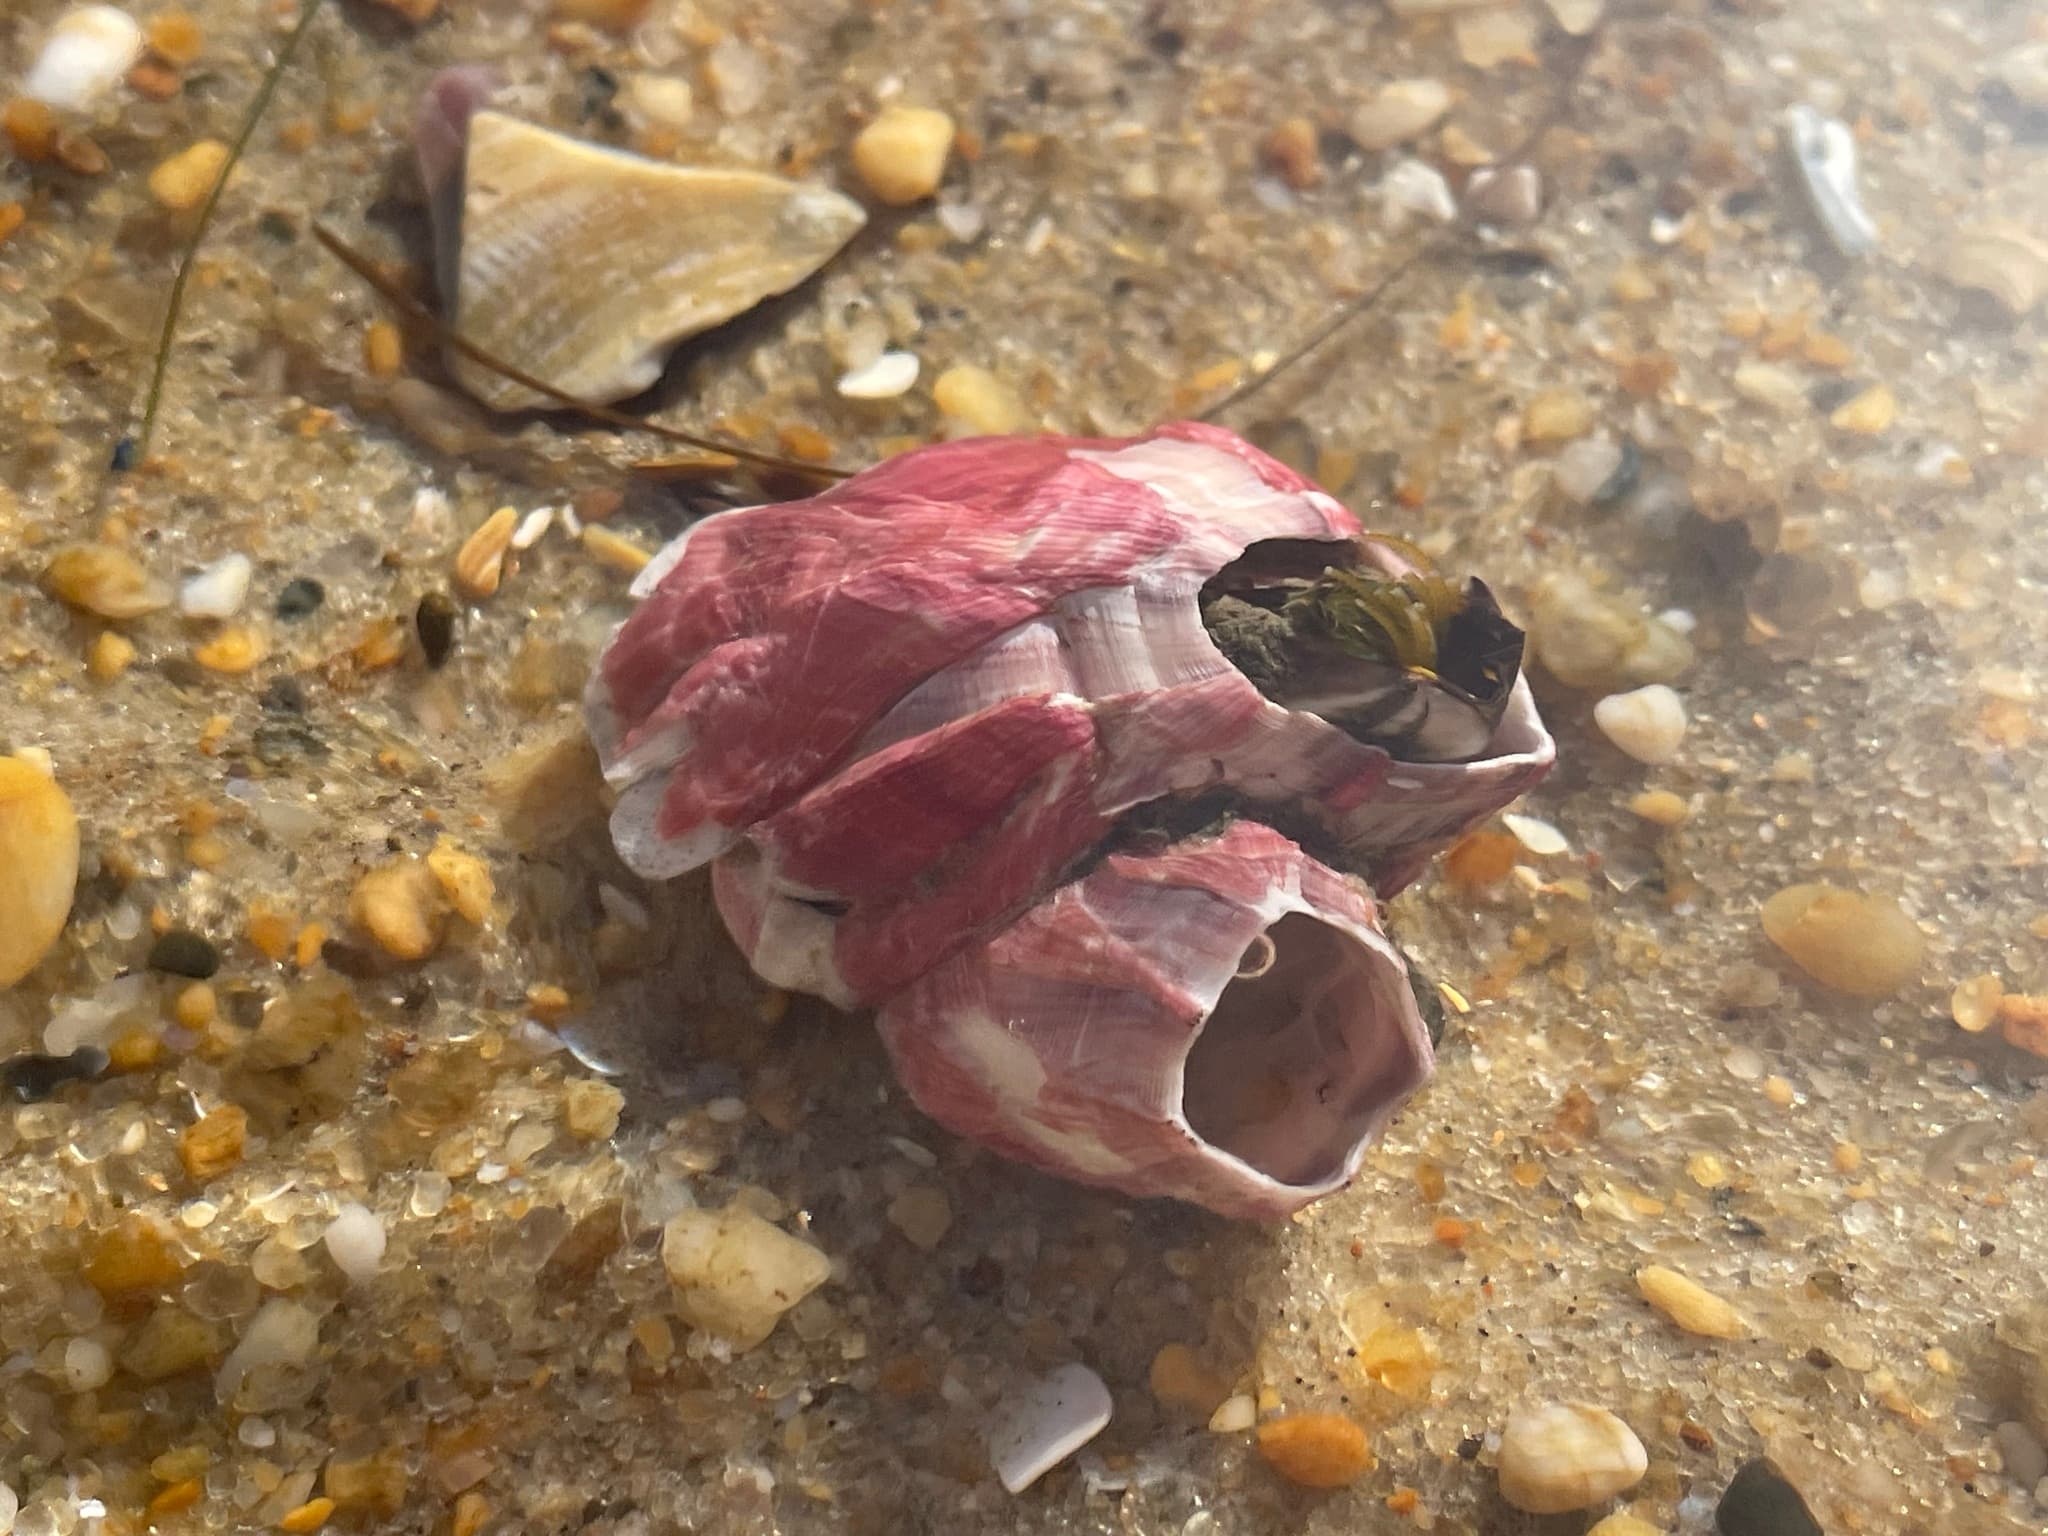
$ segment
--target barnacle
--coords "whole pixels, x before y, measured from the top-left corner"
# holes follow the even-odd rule
[[[764,978],[853,1007],[872,1006],[907,1091],[933,1117],[1012,1156],[1076,1179],[1253,1216],[1283,1215],[1350,1178],[1368,1140],[1431,1070],[1430,1037],[1377,907],[1456,837],[1542,777],[1554,753],[1519,674],[1520,636],[1478,582],[1457,590],[1397,540],[1367,536],[1331,497],[1225,430],[1175,423],[1138,439],[987,438],[943,444],[898,457],[806,500],[707,517],[662,551],[635,582],[641,604],[608,644],[588,690],[586,715],[616,800],[613,837],[630,865],[656,879],[708,864],[726,925]]]

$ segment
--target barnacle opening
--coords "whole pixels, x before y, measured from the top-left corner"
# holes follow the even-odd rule
[[[1519,674],[1524,634],[1504,617],[1487,587],[1473,579],[1460,588],[1436,573],[1420,550],[1378,535],[1373,541],[1393,548],[1411,570],[1395,577],[1367,558],[1366,541],[1269,540],[1254,544],[1210,580],[1199,598],[1204,624],[1220,652],[1274,703],[1320,716],[1353,736],[1409,761],[1466,761],[1485,754]]]
[[[1307,913],[1286,914],[1260,936],[1272,953],[1268,964],[1256,939],[1236,977],[1226,985],[1184,1062],[1182,1109],[1189,1126],[1200,1138],[1282,1184],[1311,1185],[1341,1176],[1354,1149],[1419,1074],[1414,1044],[1381,1001],[1377,978],[1385,960],[1351,935]]]

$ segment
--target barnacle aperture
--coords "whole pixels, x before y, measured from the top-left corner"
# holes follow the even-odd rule
[[[613,836],[630,865],[656,879],[709,863],[726,924],[763,977],[852,1006],[874,1006],[901,1079],[922,1108],[957,1130],[1066,1176],[1249,1215],[1281,1215],[1348,1179],[1367,1139],[1430,1069],[1429,1040],[1376,908],[1451,840],[1536,782],[1553,753],[1518,670],[1520,638],[1477,584],[1455,593],[1396,541],[1367,537],[1339,503],[1229,432],[1174,423],[1138,439],[995,438],[946,443],[898,457],[808,499],[705,518],[662,552],[635,584],[641,604],[608,645],[587,695],[587,717],[617,798]],[[1268,614],[1230,638],[1217,613],[1225,599]]]

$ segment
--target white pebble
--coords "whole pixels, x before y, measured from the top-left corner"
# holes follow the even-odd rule
[[[18,1495],[9,1483],[0,1480],[0,1536],[4,1536],[14,1530],[19,1509]]]
[[[1251,1429],[1257,1421],[1257,1406],[1255,1398],[1247,1393],[1239,1393],[1226,1398],[1212,1414],[1207,1427],[1212,1433],[1223,1434],[1241,1433]]]
[[[1531,1514],[1555,1514],[1588,1508],[1636,1485],[1647,1472],[1647,1452],[1630,1427],[1608,1411],[1588,1404],[1549,1402],[1518,1407],[1510,1416],[1501,1438],[1498,1469],[1500,1492],[1508,1504]]]
[[[901,351],[885,351],[871,361],[844,374],[837,383],[838,394],[851,399],[879,400],[899,397],[910,389],[919,375],[921,361],[913,354]]]
[[[274,1297],[264,1302],[249,1322],[241,1338],[222,1363],[215,1380],[217,1399],[224,1403],[232,1402],[244,1378],[252,1371],[268,1367],[298,1368],[310,1360],[318,1345],[319,1317],[309,1308],[286,1297]]]
[[[990,1459],[1006,1490],[1018,1494],[1101,1432],[1111,1419],[1112,1403],[1103,1379],[1084,1365],[1072,1363],[1004,1398],[997,1406],[989,1434]]]
[[[334,1262],[352,1282],[361,1283],[376,1273],[385,1250],[386,1234],[381,1219],[360,1204],[348,1203],[343,1206],[324,1234],[325,1247]]]
[[[1603,697],[1594,707],[1595,723],[1613,744],[1629,756],[1647,765],[1670,764],[1676,757],[1689,723],[1680,696],[1666,684],[1653,684],[1632,691]]]
[[[178,599],[178,609],[185,617],[225,619],[238,612],[246,596],[253,572],[253,563],[247,555],[237,552],[226,555],[181,584]]]
[[[112,1358],[105,1345],[91,1337],[77,1337],[67,1342],[62,1360],[66,1386],[73,1392],[93,1391],[105,1383],[112,1375]]]
[[[27,96],[65,111],[85,110],[123,78],[140,57],[144,43],[141,27],[123,11],[109,4],[76,7],[57,22],[29,72],[23,91]]]
[[[1509,831],[1528,852],[1540,856],[1553,856],[1568,853],[1568,841],[1559,829],[1549,822],[1536,818],[1507,812],[1502,819]]]
[[[986,212],[979,204],[943,201],[937,204],[935,211],[938,221],[952,239],[961,242],[970,242],[979,236],[985,224]]]
[[[1402,228],[1412,215],[1446,223],[1456,218],[1456,202],[1444,177],[1432,167],[1419,160],[1404,158],[1388,169],[1379,189],[1386,221],[1390,228]]]
[[[1386,149],[1420,136],[1448,112],[1452,99],[1447,87],[1435,79],[1406,79],[1389,82],[1352,118],[1351,136],[1368,151]]]
[[[522,551],[528,550],[544,536],[554,521],[555,509],[551,507],[541,507],[527,514],[516,527],[510,541],[512,549]]]
[[[1608,433],[1602,431],[1570,442],[1558,454],[1553,466],[1554,480],[1560,492],[1575,503],[1588,504],[1610,483],[1623,464],[1624,450],[1620,442]]]

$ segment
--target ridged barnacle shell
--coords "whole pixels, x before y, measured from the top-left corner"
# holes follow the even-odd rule
[[[2016,318],[2027,315],[2048,295],[2048,243],[2019,226],[2004,221],[1969,227],[1954,237],[1947,246],[1944,267],[1947,277],[1958,286],[1988,293]]]
[[[477,80],[439,81],[422,107],[415,133],[423,171],[437,209],[437,259],[445,301],[458,333],[493,356],[574,396],[604,403],[633,395],[654,384],[673,345],[794,287],[818,269],[864,225],[861,206],[831,190],[753,171],[672,165],[586,142],[474,106]],[[463,356],[453,355],[450,370],[472,395],[494,410],[513,411],[545,406],[546,397]],[[450,181],[459,152],[460,182]]]
[[[714,861],[714,890],[728,927],[763,977],[850,1006],[878,1004],[902,1080],[931,1114],[1006,1151],[1077,1178],[1267,1216],[1294,1208],[1347,1177],[1366,1138],[1429,1069],[1398,955],[1377,938],[1370,891],[1397,891],[1451,840],[1541,778],[1554,752],[1516,670],[1502,677],[1497,712],[1465,761],[1415,761],[1268,694],[1225,655],[1205,622],[1204,591],[1258,589],[1279,562],[1413,574],[1396,545],[1363,539],[1350,512],[1230,432],[1183,422],[1126,442],[1004,437],[959,441],[903,455],[807,500],[712,516],[664,549],[634,586],[642,604],[610,642],[588,689],[586,715],[617,800],[613,836],[629,865],[657,879]],[[1201,1111],[1199,1039],[1236,1012],[1221,990],[1263,932],[1305,993],[1332,979],[1361,1002],[1304,1029],[1300,1078],[1334,1086],[1351,1056],[1375,1063],[1308,1147],[1255,1147]],[[1103,1020],[1096,1053],[1048,1043],[1075,1071],[1026,1068],[1062,1025],[1040,1007]],[[1170,890],[1104,882],[1133,861],[1200,850]],[[1379,695],[1396,744],[1444,698],[1391,686]],[[970,993],[1019,1048],[961,1026]]]

